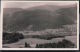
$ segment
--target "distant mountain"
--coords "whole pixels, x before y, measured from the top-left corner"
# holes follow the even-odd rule
[[[4,18],[6,21],[9,17],[9,20],[13,14],[14,13],[18,11],[24,10],[20,8],[3,8],[4,12],[3,10]]]
[[[4,22],[3,20],[4,27],[5,29],[5,25],[7,28],[7,24],[9,24],[11,19],[13,18],[11,18],[13,14],[14,13],[22,10],[24,9],[18,8],[3,8],[3,18]]]
[[[2,19],[4,20],[4,28],[3,26],[4,30],[17,31],[18,31],[22,30],[20,31],[25,30],[42,30],[47,28],[49,29],[52,28],[50,29],[54,28],[52,29],[56,28],[60,28],[63,26],[61,25],[74,24],[75,19],[76,21],[77,16],[76,12],[77,12],[76,6],[74,7],[69,7],[71,6],[67,7],[69,6],[65,7],[56,6],[48,5],[45,5],[41,6],[33,7],[23,10],[22,9],[19,11],[17,11],[13,13],[12,14],[10,17],[10,19]],[[4,15],[4,18],[7,17],[5,18],[9,18],[8,17]],[[8,23],[6,23],[7,21],[8,20]],[[4,12],[5,14],[5,11]]]
[[[23,9],[21,8],[3,8],[4,12],[3,10],[4,15],[11,15],[15,12],[20,11]]]

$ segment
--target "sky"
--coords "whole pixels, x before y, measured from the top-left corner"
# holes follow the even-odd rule
[[[47,2],[28,2],[20,1],[22,2],[18,1],[10,1],[8,2],[6,1],[2,3],[2,6],[5,8],[27,8],[35,6],[44,5],[48,4],[49,5],[57,5],[61,6],[70,5],[76,4],[76,2],[74,1],[61,1],[57,2],[59,1]]]

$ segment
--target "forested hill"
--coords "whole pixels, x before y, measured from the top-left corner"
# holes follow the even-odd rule
[[[53,29],[52,28],[54,29],[56,28],[60,28],[63,26],[61,25],[74,24],[74,22],[77,18],[77,13],[76,15],[77,10],[75,5],[75,7],[69,7],[71,6],[67,7],[69,6],[65,7],[63,7],[48,5],[45,5],[41,6],[33,7],[23,10],[17,11],[13,13],[12,14],[10,17],[11,18],[7,18],[10,16],[4,15],[4,20],[3,18],[4,22],[3,20],[4,24],[4,30],[16,31],[25,30],[39,30],[48,29],[46,28],[51,29],[49,28]],[[5,11],[4,12],[5,14]]]

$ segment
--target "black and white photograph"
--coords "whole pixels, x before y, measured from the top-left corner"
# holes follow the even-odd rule
[[[4,1],[80,1],[78,0],[1,0]]]
[[[3,2],[2,3],[2,11],[3,9],[2,13],[3,23],[2,40],[2,48],[21,48],[19,49],[23,48],[28,49],[26,48],[33,49],[31,48],[39,49],[37,48],[41,49],[45,49],[45,50],[49,48],[49,49],[54,50],[56,47],[56,50],[60,49],[64,49],[62,50],[69,48],[67,49],[73,48],[77,49],[79,45],[78,46],[79,42],[78,43],[79,39],[79,34],[78,32],[79,28],[78,24],[79,25],[78,15],[77,11],[78,13],[78,2],[74,1],[61,1],[45,2],[27,2],[21,1],[23,2],[19,1],[8,1],[10,2],[5,1]]]

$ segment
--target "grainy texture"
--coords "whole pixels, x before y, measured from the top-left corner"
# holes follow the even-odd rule
[[[18,3],[20,2],[14,3],[16,2],[12,2],[10,3],[6,3],[4,4],[3,13],[3,32],[4,30],[3,35],[3,48],[76,48],[77,46],[76,47],[77,43],[77,16],[76,18],[77,14],[77,7],[76,2],[50,2],[52,3],[48,2],[47,3],[45,2],[25,2],[21,3],[23,2]]]

